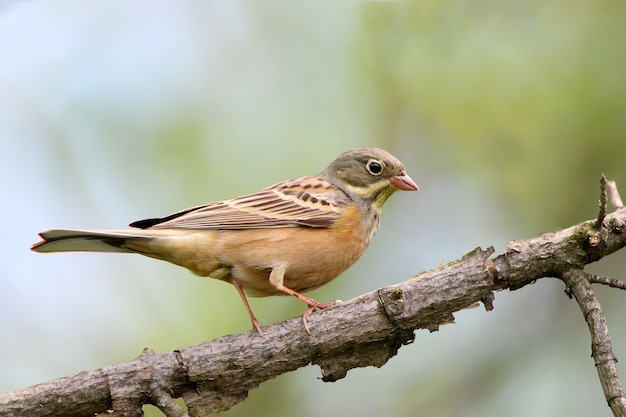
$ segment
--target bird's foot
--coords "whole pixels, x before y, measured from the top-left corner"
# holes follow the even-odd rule
[[[311,334],[308,325],[308,319],[311,314],[316,310],[321,310],[332,307],[342,302],[339,300],[335,300],[329,303],[321,303],[313,299],[306,297],[308,299],[304,300],[307,304],[307,308],[303,314],[302,319],[304,327],[307,333]]]

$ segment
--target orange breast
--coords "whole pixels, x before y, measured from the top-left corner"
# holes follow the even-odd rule
[[[219,263],[231,267],[231,272],[242,284],[249,295],[254,296],[284,295],[270,284],[268,278],[272,268],[279,265],[287,265],[287,270],[284,279],[284,285],[298,292],[304,292],[318,288],[334,279],[357,260],[363,253],[366,248],[367,233],[362,229],[360,212],[355,208],[349,208],[331,228],[319,228],[301,227],[274,229],[263,229],[232,231],[220,231],[216,241]]]

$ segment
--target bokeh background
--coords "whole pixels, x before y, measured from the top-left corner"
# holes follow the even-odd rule
[[[385,207],[381,229],[365,256],[339,279],[311,295],[321,300],[348,299],[376,288],[401,281],[480,246],[504,250],[508,242],[571,225],[596,216],[600,173],[604,173],[626,192],[626,2],[540,1],[287,2],[120,0],[92,1],[1,1],[0,7],[0,171],[2,232],[0,310],[0,392],[133,359],[146,347],[163,352],[250,328],[249,320],[236,292],[226,284],[199,278],[180,268],[138,256],[95,254],[40,255],[28,251],[40,231],[54,227],[123,228],[131,221],[253,191],[286,178],[317,173],[346,148],[369,144],[387,149],[402,159],[421,192],[395,194]],[[544,279],[519,291],[496,293],[495,311],[469,310],[456,314],[456,323],[431,334],[424,331],[384,367],[354,370],[337,383],[322,383],[317,367],[307,367],[265,383],[224,416],[380,416],[569,416],[610,415],[591,359],[589,335],[577,305],[566,297],[560,280]],[[626,358],[626,295],[616,290],[596,288],[610,325],[617,358]],[[290,298],[252,299],[252,307],[265,324],[301,314],[303,305]],[[614,277],[626,278],[626,252],[618,252],[587,269]]]

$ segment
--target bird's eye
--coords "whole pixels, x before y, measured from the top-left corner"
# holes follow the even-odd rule
[[[366,167],[369,173],[376,176],[381,174],[383,170],[383,166],[382,166],[381,162],[371,159],[367,162]]]

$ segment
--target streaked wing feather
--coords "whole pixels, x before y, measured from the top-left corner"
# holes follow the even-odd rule
[[[304,177],[283,182],[249,195],[212,203],[187,210],[159,219],[150,219],[133,223],[139,227],[143,226],[154,229],[171,228],[206,229],[231,229],[278,228],[304,226],[315,227],[330,227],[336,221],[343,206],[349,204],[350,200],[346,194],[320,177]]]

